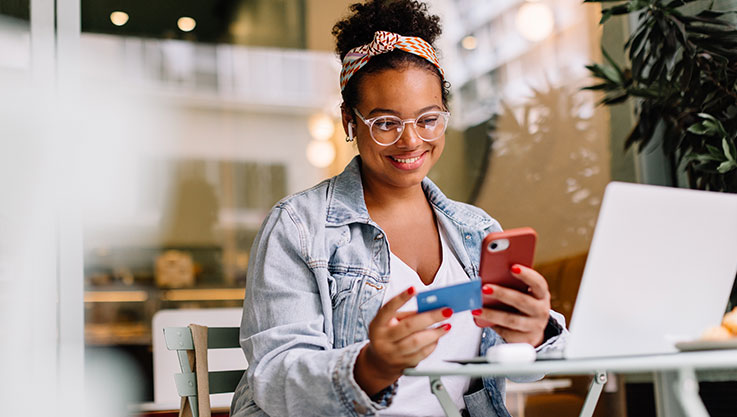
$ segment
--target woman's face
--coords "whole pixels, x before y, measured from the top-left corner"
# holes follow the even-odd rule
[[[439,158],[444,147],[445,139],[444,135],[431,142],[426,142],[419,137],[413,123],[407,123],[401,136],[397,142],[389,146],[381,146],[372,139],[368,126],[357,117],[354,121],[354,132],[362,162],[362,173],[367,186],[377,185],[392,188],[405,188],[419,185]],[[443,111],[441,86],[437,76],[424,69],[417,68],[411,65],[402,69],[390,69],[366,75],[359,86],[359,101],[356,108],[366,120],[383,115],[393,115],[403,119],[413,119],[428,111]],[[351,117],[344,109],[343,116],[344,128]]]

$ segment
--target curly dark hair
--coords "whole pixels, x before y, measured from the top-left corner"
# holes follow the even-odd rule
[[[370,0],[350,5],[351,15],[336,23],[332,30],[336,40],[336,52],[342,60],[351,49],[370,43],[376,31],[389,31],[405,36],[419,37],[432,44],[441,33],[440,18],[436,15],[430,15],[426,4],[415,0]],[[352,76],[342,92],[343,104],[349,109],[353,109],[358,103],[358,88],[365,75],[389,69],[405,68],[410,65],[430,71],[437,76],[441,85],[443,106],[447,108],[449,85],[434,65],[422,57],[400,50],[396,50],[373,57],[364,67]]]

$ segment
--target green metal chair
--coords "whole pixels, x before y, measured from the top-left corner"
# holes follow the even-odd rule
[[[164,333],[166,344],[168,350],[176,350],[182,372],[174,375],[177,391],[180,397],[187,397],[193,417],[200,417],[200,403],[202,399],[198,398],[198,391],[196,365],[193,370],[192,360],[195,347],[195,343],[191,329],[187,327],[169,327],[164,329]],[[245,370],[230,370],[226,371],[208,371],[209,394],[217,394],[234,392]],[[207,328],[207,349],[217,349],[240,348],[239,341],[239,327],[229,327],[215,328]],[[209,396],[203,403],[209,412]]]

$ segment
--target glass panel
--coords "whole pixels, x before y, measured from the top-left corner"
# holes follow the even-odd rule
[[[0,52],[0,76],[3,72],[15,70],[28,70],[30,67],[30,4],[30,0],[3,0],[0,4]]]
[[[580,277],[604,190],[610,178],[609,128],[607,110],[596,106],[596,96],[579,90],[590,83],[584,65],[598,58],[594,55],[599,48],[600,36],[596,25],[598,10],[571,0],[552,0],[543,2],[456,0],[452,4],[457,10],[456,14],[446,13],[445,27],[473,28],[473,33],[461,30],[450,35],[448,30],[440,45],[445,57],[446,73],[456,75],[451,81],[457,94],[453,98],[453,134],[457,138],[447,142],[444,157],[432,174],[450,195],[476,204],[498,219],[505,228],[532,226],[540,234],[535,261],[550,283],[554,308],[570,317]],[[465,182],[453,177],[453,172],[465,174]]]
[[[211,311],[242,307],[250,248],[266,214],[281,197],[307,188],[342,169],[353,154],[340,152],[339,146],[352,149],[339,134],[337,109],[339,102],[339,68],[332,52],[304,51],[302,0],[215,2],[232,21],[240,13],[254,33],[237,41],[224,35],[206,31],[210,24],[203,14],[191,14],[197,26],[190,32],[161,33],[158,3],[129,2],[128,21],[120,27],[113,27],[110,7],[95,18],[90,14],[106,3],[82,1],[82,33],[80,43],[81,98],[85,120],[81,144],[85,189],[84,271],[86,360],[89,366],[111,366],[96,359],[112,353],[127,358],[138,381],[147,381],[131,401],[177,404],[176,392],[159,387],[160,380],[170,384],[177,365],[154,378],[153,340],[163,333],[152,325],[159,311],[190,309]],[[240,316],[231,314],[223,325],[238,326]],[[188,2],[172,4],[168,9],[186,12]],[[134,25],[137,19],[150,19],[143,23],[145,31]],[[250,47],[243,44],[281,46],[277,48]],[[181,326],[198,320],[191,314]],[[290,29],[276,35],[279,24]],[[145,7],[145,13],[134,13],[135,7]],[[164,351],[163,358],[174,358],[173,353]],[[222,399],[213,398],[213,404],[223,405]],[[310,134],[314,122],[319,129]]]
[[[145,0],[131,0],[122,3],[108,0],[82,0],[82,32],[161,39],[175,39],[209,43],[227,43],[245,45],[302,49],[306,47],[305,26],[305,0],[219,0],[211,1],[183,0],[172,0],[152,2]]]
[[[151,318],[158,309],[220,307],[241,307],[249,249],[264,213],[286,193],[286,166],[281,163],[203,159],[177,159],[173,160],[147,160],[142,170],[148,173],[136,187],[143,192],[138,212],[148,214],[149,220],[139,221],[135,235],[123,242],[123,228],[131,227],[130,222],[120,222],[103,232],[93,227],[87,234],[85,256],[85,274],[87,293],[87,343],[92,345],[147,344],[151,343]],[[171,292],[183,288],[196,288],[201,290],[188,293]]]

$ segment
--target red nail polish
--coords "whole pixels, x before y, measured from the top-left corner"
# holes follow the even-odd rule
[[[409,295],[413,295],[415,292],[415,290],[413,286],[412,286],[407,289],[407,294]]]
[[[494,291],[492,287],[490,286],[483,286],[482,289],[482,293],[488,295],[494,294],[493,293]]]
[[[451,329],[451,325],[450,323],[446,323],[440,326],[440,327],[447,332],[448,331]]]
[[[517,274],[521,273],[521,269],[518,265],[514,265],[513,267],[512,265],[511,271],[512,273]]]
[[[471,313],[474,316],[478,316],[482,314],[482,309],[474,309],[476,310],[472,310]]]
[[[447,318],[451,317],[453,313],[453,310],[450,308],[446,308],[442,310],[442,315]]]

